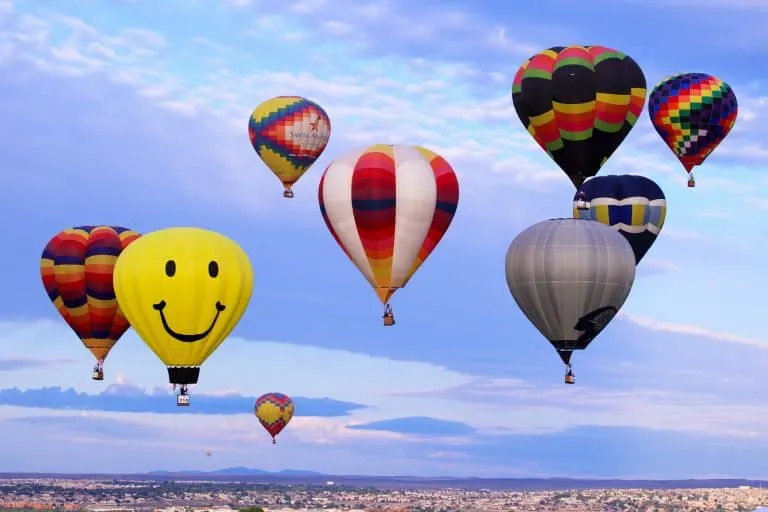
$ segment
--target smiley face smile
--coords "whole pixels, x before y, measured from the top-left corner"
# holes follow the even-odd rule
[[[195,334],[187,334],[179,333],[173,330],[168,323],[164,313],[164,310],[167,305],[166,300],[162,300],[158,303],[153,305],[153,309],[157,310],[159,313],[162,325],[167,334],[178,341],[186,343],[192,343],[205,338],[211,333],[220,315],[227,307],[220,302],[218,300],[215,305],[216,313],[209,327],[203,332]]]

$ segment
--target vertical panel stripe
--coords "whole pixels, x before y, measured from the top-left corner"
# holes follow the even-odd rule
[[[349,152],[336,159],[326,170],[321,185],[320,194],[324,216],[327,224],[334,234],[339,244],[354,264],[372,286],[376,287],[376,281],[358,233],[352,203],[351,192],[353,175],[356,163],[367,148],[362,148],[358,150]]]
[[[352,203],[354,218],[358,234],[373,274],[378,296],[385,302],[392,284],[392,266],[396,225],[397,195],[397,180],[395,174],[396,165],[392,147],[384,145],[371,146],[360,158],[355,165],[351,183]]]
[[[437,198],[437,190],[434,172],[425,155],[413,146],[399,145],[394,147],[397,164],[397,196],[398,200],[395,223],[394,257],[392,265],[392,287],[402,287],[408,279],[426,238],[434,216]]]
[[[436,185],[436,202],[435,209],[430,227],[418,255],[411,268],[406,283],[418,269],[435,248],[449,228],[457,209],[459,197],[459,188],[457,176],[446,160],[435,153],[422,147],[416,147],[427,159],[433,172]]]

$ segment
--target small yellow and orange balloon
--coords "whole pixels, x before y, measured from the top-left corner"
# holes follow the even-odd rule
[[[92,375],[93,380],[101,381],[104,377],[102,365],[108,354],[130,325],[119,306],[113,285],[113,274],[117,259],[124,249],[141,236],[136,232],[119,226],[80,226],[62,231],[54,236],[46,245],[41,256],[40,267],[42,281],[47,294],[59,313],[97,360]]]
[[[259,105],[251,114],[248,125],[248,131],[250,142],[257,154],[282,183],[284,188],[284,197],[293,198],[292,187],[321,155],[328,143],[331,131],[330,119],[324,109],[316,103],[298,96],[280,96],[268,100]]]
[[[254,412],[259,421],[272,438],[273,444],[276,444],[276,436],[285,428],[292,418],[294,414],[294,404],[291,398],[286,395],[279,393],[267,393],[258,398],[255,403]]]
[[[114,271],[114,288],[120,306],[137,333],[162,362],[167,366],[170,384],[182,386],[176,403],[181,406],[190,405],[186,386],[197,383],[201,365],[228,336],[240,320],[250,300],[253,287],[253,271],[248,256],[237,243],[218,233],[194,227],[174,227],[153,232],[138,239],[121,254]]]

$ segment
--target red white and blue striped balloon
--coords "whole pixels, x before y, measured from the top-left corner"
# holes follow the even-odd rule
[[[456,212],[459,196],[458,177],[444,158],[422,147],[406,145],[375,145],[349,152],[338,158],[325,170],[319,185],[319,201],[322,214],[329,230],[339,245],[375,290],[382,303],[386,304],[396,290],[404,286],[433,250],[447,231]]]

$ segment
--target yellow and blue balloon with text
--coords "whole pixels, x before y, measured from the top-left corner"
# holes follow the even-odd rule
[[[323,108],[315,102],[299,96],[279,96],[265,101],[255,108],[249,119],[248,132],[252,147],[265,164],[280,181],[284,188],[283,197],[288,198],[294,197],[292,187],[316,161],[327,146],[331,132],[330,118]]]

